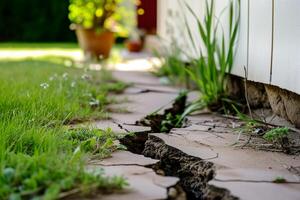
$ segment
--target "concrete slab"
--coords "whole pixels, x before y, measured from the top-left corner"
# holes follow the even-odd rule
[[[173,100],[177,97],[178,93],[162,93],[148,92],[150,93],[132,94],[128,95],[128,94],[119,95],[119,98],[126,98],[130,101],[119,105],[126,107],[131,113],[135,114],[141,114],[144,116],[143,117],[159,109],[164,107],[167,108],[171,106],[173,102]]]
[[[100,129],[105,130],[109,128],[113,130],[113,132],[118,133],[126,133],[126,131],[122,129],[115,123],[111,120],[103,120],[99,121],[94,121],[78,124],[70,126],[73,128],[83,128]]]
[[[129,83],[142,84],[161,86],[161,83],[159,82],[159,78],[156,77],[147,72],[133,71],[113,71],[113,76],[117,79],[124,82]]]
[[[143,113],[115,113],[111,114],[112,119],[117,122],[119,123],[126,124],[124,125],[128,124],[132,125],[136,123],[135,122],[141,119],[145,116]]]
[[[125,178],[130,185],[120,192],[115,192],[111,194],[100,194],[92,198],[93,199],[115,200],[142,199],[149,200],[166,199],[168,196],[167,192],[167,188],[176,185],[179,180],[179,178],[162,176],[158,175],[150,168],[144,167],[155,164],[159,161],[158,160],[147,158],[141,155],[134,154],[127,151],[118,151],[113,153],[111,157],[103,160],[95,160],[88,163],[87,169],[92,171],[100,168],[104,170],[106,176],[112,177],[115,176],[121,176]]]
[[[239,121],[226,119],[221,117],[209,114],[201,114],[203,115],[189,117],[191,126],[185,128],[173,129],[170,134],[156,133],[151,135],[161,139],[164,143],[181,151],[187,154],[213,163],[216,167],[216,176],[208,184],[229,190],[231,194],[242,199],[299,199],[300,195],[300,176],[290,171],[288,167],[295,167],[300,166],[300,157],[277,152],[261,151],[249,148],[243,148],[235,146],[237,141],[245,143],[250,136],[243,134],[238,137],[237,131],[232,128],[239,125]],[[286,183],[277,184],[273,182],[279,178],[284,179]]]
[[[299,184],[283,184],[267,183],[263,183],[255,182],[257,183],[249,182],[228,182],[212,181],[209,183],[217,187],[224,188],[228,189],[234,196],[238,197],[242,200],[282,200],[284,199],[289,200],[299,200],[299,191],[300,189]]]
[[[178,181],[178,179],[173,177],[163,177],[155,174],[153,170],[138,166],[113,166],[109,167],[104,167],[105,173],[109,175],[115,175],[124,176],[127,180],[129,184],[129,187],[125,189],[122,193],[115,193],[108,195],[102,195],[95,199],[108,200],[118,200],[139,199],[148,200],[167,199],[168,196],[167,191],[167,187],[175,185]]]
[[[100,167],[102,168],[107,176],[123,176],[128,182],[129,186],[120,192],[115,192],[111,194],[100,194],[92,199],[111,200],[118,200],[139,199],[148,200],[167,199],[168,195],[167,192],[167,188],[176,185],[179,180],[178,178],[170,177],[164,177],[156,174],[152,169],[134,165],[132,166],[125,166],[121,165],[111,166],[105,166],[89,165],[89,170],[94,170]]]
[[[214,186],[227,189],[235,196],[241,199],[299,199],[300,195],[300,182],[299,175],[291,172],[288,168],[291,166],[296,167],[300,166],[300,157],[288,155],[282,153],[274,152],[261,151],[249,148],[242,148],[242,145],[236,145],[237,143],[242,144],[246,143],[249,137],[244,134],[239,135],[235,129],[242,123],[233,119],[224,118],[210,113],[202,113],[202,114],[188,117],[190,126],[178,129],[173,129],[170,134],[154,133],[152,135],[164,141],[164,143],[181,151],[189,155],[214,163],[216,170],[216,176],[208,183]],[[168,108],[177,96],[178,89],[166,86],[160,84],[159,79],[145,72],[114,72],[115,77],[123,81],[135,84],[126,90],[124,94],[117,97],[130,100],[119,105],[131,111],[128,113],[113,113],[111,116],[114,123],[108,122],[107,126],[111,125],[113,129],[130,130],[136,132],[140,132],[137,130],[149,130],[149,127],[137,127],[133,125],[136,121],[161,108]],[[99,196],[98,199],[167,199],[167,187],[177,184],[178,179],[171,177],[164,177],[156,175],[152,170],[143,166],[154,164],[157,160],[150,159],[127,152],[115,152],[111,158],[96,162],[91,167],[103,167],[108,175],[121,175],[126,177],[131,186],[121,193]],[[188,94],[188,101],[193,101],[199,98],[199,94],[196,91]],[[275,184],[273,181],[279,177],[290,183]],[[98,122],[98,127],[106,127],[106,123]],[[121,129],[118,123],[123,127]]]
[[[126,166],[127,165],[148,166],[156,164],[160,160],[157,160],[145,157],[142,155],[140,155],[134,154],[128,151],[116,151],[118,152],[114,152],[111,157],[103,160],[97,160],[92,162],[93,165],[110,166],[114,166],[118,165],[122,166],[122,165]]]

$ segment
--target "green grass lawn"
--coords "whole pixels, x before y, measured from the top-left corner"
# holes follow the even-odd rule
[[[116,138],[110,130],[101,131],[97,130],[69,130],[65,125],[76,122],[107,117],[106,108],[110,101],[108,94],[122,91],[126,86],[122,83],[115,81],[108,72],[90,71],[70,67],[72,63],[69,59],[49,57],[47,58],[16,60],[0,60],[0,165],[0,199],[55,199],[64,197],[69,190],[82,194],[91,190],[102,189],[121,189],[125,184],[124,179],[117,177],[109,178],[104,175],[102,171],[92,173],[84,171],[84,164],[91,155],[107,156],[112,151],[117,148],[112,141]],[[69,67],[65,67],[66,63]]]
[[[77,43],[24,43],[4,42],[0,43],[0,60],[14,60],[18,59],[20,60],[26,58],[32,58],[51,57],[55,56],[56,57],[67,57],[74,60],[78,61],[82,61],[84,58],[83,52],[79,47]],[[110,57],[109,62],[115,62],[121,60],[120,55],[120,50],[125,47],[121,44],[115,44],[111,52],[111,56]]]
[[[41,50],[54,49],[58,49],[75,50],[79,50],[79,47],[77,43],[27,43],[7,42],[4,42],[0,43],[0,50]]]

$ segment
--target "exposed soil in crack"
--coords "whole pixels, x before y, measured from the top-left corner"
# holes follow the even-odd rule
[[[130,151],[137,154],[141,154],[147,157],[160,160],[156,165],[150,166],[157,174],[169,176],[174,176],[180,179],[179,184],[168,189],[168,199],[193,199],[213,199],[228,200],[237,199],[236,197],[232,196],[228,190],[209,185],[208,182],[214,178],[215,174],[215,167],[213,163],[196,157],[191,156],[173,147],[166,145],[162,139],[150,134],[161,132],[162,126],[168,115],[176,116],[184,112],[186,101],[186,96],[179,96],[173,104],[172,108],[164,110],[164,114],[157,114],[157,113],[149,115],[137,123],[138,125],[149,126],[151,127],[151,131],[141,132],[127,135],[119,141]],[[174,127],[174,123],[170,123],[167,127],[167,134]]]
[[[140,132],[132,134],[129,134],[120,139],[119,138],[120,143],[126,146],[127,150],[133,153],[142,155],[144,148],[145,150],[145,144],[148,138],[150,131],[145,131],[147,132]]]
[[[186,93],[182,93],[176,98],[171,108],[164,110],[164,114],[161,114],[157,113],[162,109],[160,109],[155,112],[150,114],[144,118],[139,121],[136,122],[136,125],[148,126],[151,127],[151,131],[154,133],[165,132],[165,133],[169,133],[172,128],[181,127],[184,125],[183,121],[179,121],[180,116],[184,113],[186,106],[187,95]]]
[[[149,134],[149,132],[142,132],[127,136],[121,140],[121,143],[127,147],[129,151],[137,154],[141,154],[147,157],[160,160],[156,165],[148,166],[155,170],[157,174],[178,177],[180,180],[178,187],[183,189],[186,194],[187,199],[218,199],[227,200],[238,199],[232,195],[226,189],[218,188],[208,184],[208,182],[214,178],[215,174],[215,168],[213,163],[188,155],[173,147],[167,145],[159,138]],[[169,195],[169,199],[179,199],[172,197],[172,191]],[[181,194],[181,197],[186,196]],[[177,192],[179,191],[177,187]]]
[[[199,158],[188,155],[177,149],[173,147],[166,145],[162,140],[155,136],[149,135],[149,137],[145,144],[145,148],[143,151],[143,155],[156,159],[160,160],[158,168],[164,171],[165,175],[171,176],[175,176],[180,178],[180,184],[184,189],[187,194],[187,199],[237,199],[230,195],[229,191],[224,189],[218,188],[208,185],[208,182],[214,178],[215,174],[215,168],[213,163],[203,160]]]

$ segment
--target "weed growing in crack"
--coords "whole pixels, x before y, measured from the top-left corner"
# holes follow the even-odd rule
[[[273,144],[272,146],[278,149],[278,148],[283,150],[284,152],[288,153],[297,152],[299,147],[291,145],[288,137],[291,132],[290,128],[277,126],[251,117],[240,112],[234,106],[234,110],[235,109],[239,119],[244,122],[237,130],[238,130],[239,134],[238,139],[241,133],[249,134],[249,139],[246,145],[249,143],[252,137],[258,137],[262,138],[266,141]]]
[[[285,183],[288,181],[283,177],[277,176],[279,177],[276,177],[273,181],[273,183]]]
[[[68,141],[71,141],[72,145],[74,149],[73,153],[75,154],[82,153],[82,152],[91,154],[93,159],[98,158],[96,159],[101,159],[105,158],[110,157],[113,152],[117,150],[122,150],[126,149],[126,147],[118,143],[118,136],[111,130],[113,129],[108,128],[107,130],[91,129],[93,130],[87,129],[79,129],[69,130],[65,133]]]
[[[288,129],[290,128],[284,127],[276,127],[278,128],[274,128],[266,132],[263,137],[265,139],[268,141],[273,142],[277,142],[281,140],[286,137],[287,137],[288,134],[290,130]]]
[[[148,126],[151,127],[151,131],[156,133],[157,132],[161,132],[168,133],[170,132],[172,128],[178,128],[182,127],[183,123],[183,122],[185,118],[182,118],[182,114],[184,113],[186,107],[187,93],[186,91],[182,91],[174,101],[171,108],[165,110],[163,114],[159,114],[159,112],[162,108],[150,114],[143,119],[137,122],[137,126],[138,125]]]

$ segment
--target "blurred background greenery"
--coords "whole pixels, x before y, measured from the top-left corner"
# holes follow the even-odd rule
[[[69,0],[52,0],[48,1],[34,0],[27,1],[23,0],[0,0],[0,41],[23,41],[32,42],[30,41],[39,42],[50,42],[54,41],[59,42],[59,41],[68,42],[76,41],[76,37],[74,33],[69,28],[70,22],[68,18],[68,12]]]

